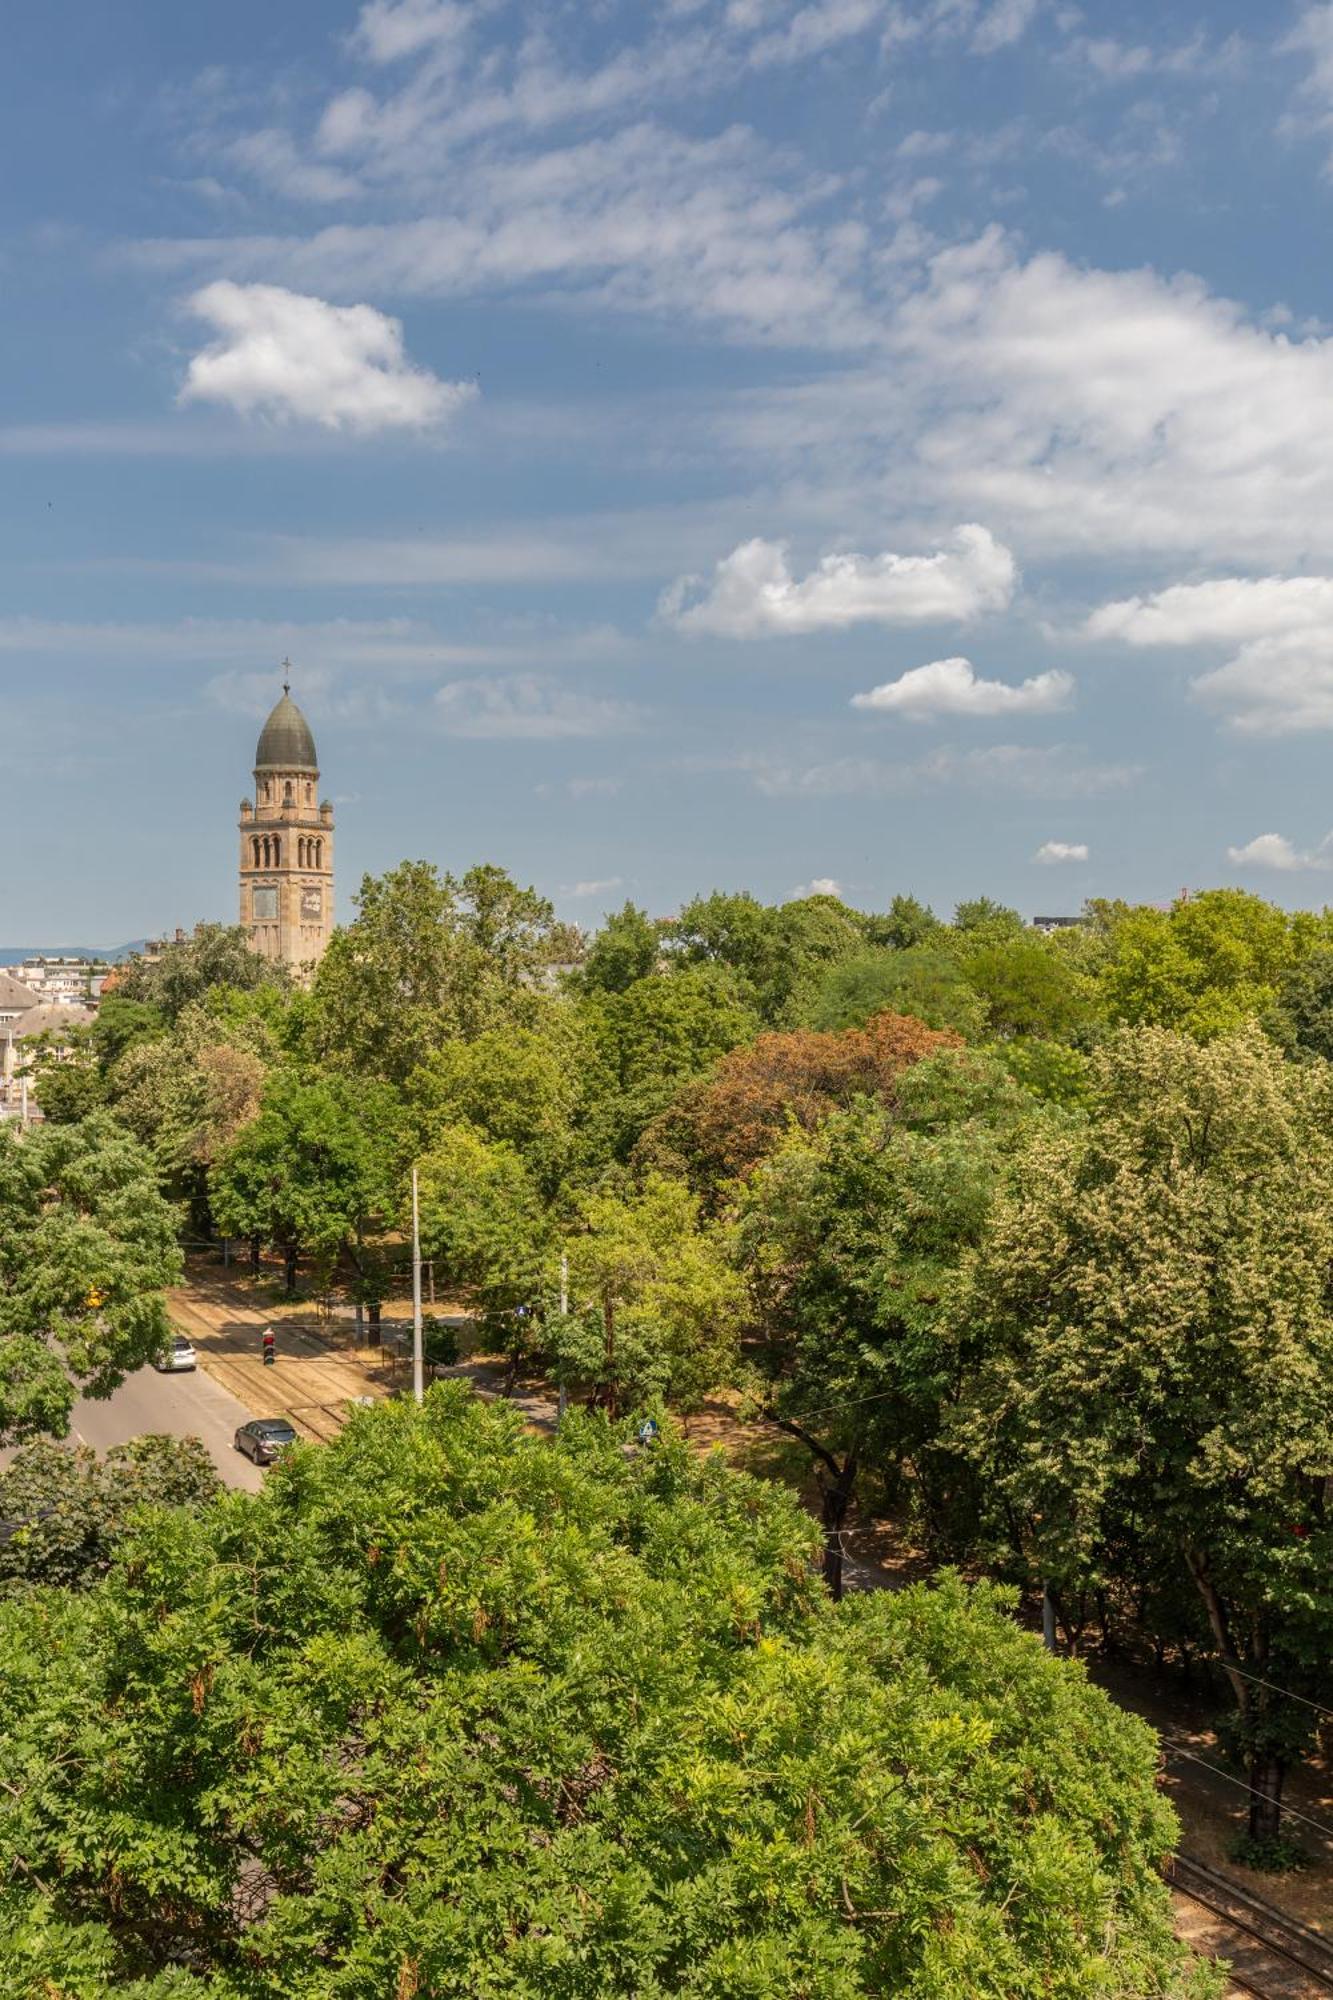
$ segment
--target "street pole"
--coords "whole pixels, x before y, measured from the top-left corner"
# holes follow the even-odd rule
[[[563,1320],[568,1315],[568,1254],[562,1251],[560,1267],[560,1313]],[[565,1415],[567,1406],[567,1389],[562,1381],[558,1390],[557,1427]]]
[[[414,1164],[412,1170],[412,1243],[413,1309],[413,1395],[417,1404],[422,1404],[424,1393],[424,1375],[419,1208],[418,1170]]]

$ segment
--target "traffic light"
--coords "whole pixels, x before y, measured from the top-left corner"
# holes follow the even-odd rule
[[[266,1328],[262,1334],[263,1354],[264,1365],[273,1365],[275,1361],[275,1336],[272,1328]]]

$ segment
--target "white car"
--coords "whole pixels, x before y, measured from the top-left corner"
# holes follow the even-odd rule
[[[177,1372],[194,1370],[197,1365],[196,1353],[188,1338],[179,1333],[174,1336],[173,1345],[155,1357],[152,1365],[160,1372]]]

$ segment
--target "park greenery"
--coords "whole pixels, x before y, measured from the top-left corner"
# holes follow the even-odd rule
[[[104,1578],[82,1591],[32,1587],[0,1603],[0,1697],[9,1722],[0,1756],[0,1987],[15,2000],[97,2000],[110,1990],[136,2000],[601,1999],[679,1995],[702,2000],[838,2000],[888,1992],[912,2000],[1011,2000],[1017,1995],[1206,1996],[1214,1974],[1172,1938],[1168,1891],[1155,1871],[1177,1831],[1156,1783],[1153,1733],[1017,1628],[1001,1591],[956,1580],[832,1603],[814,1581],[810,1521],[783,1488],[697,1456],[676,1436],[629,1455],[603,1416],[576,1413],[555,1442],[526,1436],[516,1414],[441,1384],[424,1402],[359,1411],[333,1447],[299,1449],[258,1495],[138,1515]]]
[[[194,1605],[204,1650],[190,1657],[218,1759],[248,1730],[256,1765],[201,1764],[126,1870],[119,1915],[90,1846],[84,1890],[62,1911],[94,1980],[105,1965],[151,1992],[238,1991],[250,1943],[227,1931],[237,1873],[262,1884],[263,1991],[487,1992],[468,1955],[504,1936],[510,1991],[777,1994],[887,1991],[1173,1992],[1147,1898],[1111,1921],[1098,1860],[1043,1823],[1052,1871],[1078,1874],[1079,1911],[1032,1902],[1018,1943],[989,1906],[1019,1879],[982,1840],[953,1946],[927,1935],[954,1864],[922,1844],[924,1904],[864,1848],[857,1760],[926,1756],[924,1741],[885,1751],[873,1677],[925,1674],[945,1741],[1000,1756],[1004,1727],[965,1664],[991,1652],[994,1684],[1050,1672],[987,1597],[955,1586],[832,1617],[783,1595],[809,1556],[778,1493],[745,1485],[694,1488],[673,1442],[670,1508],[702,1508],[697,1574],[654,1568],[630,1516],[645,1499],[608,1436],[649,1406],[671,1427],[719,1404],[815,1509],[826,1596],[842,1598],[846,1531],[858,1514],[891,1513],[940,1572],[959,1565],[1053,1615],[1062,1643],[1208,1665],[1250,1798],[1250,1853],[1276,1854],[1285,1775],[1309,1749],[1333,1644],[1333,913],[1288,913],[1239,890],[1207,891],[1160,910],[1102,901],[1048,936],[984,897],[942,919],[908,895],[871,914],[819,894],[775,906],[717,891],[660,920],[628,904],[587,940],[494,866],[454,879],[416,861],[366,882],[310,983],[290,982],[214,926],[127,970],[71,1050],[39,1055],[40,1132],[0,1142],[0,1428],[12,1442],[63,1434],[75,1394],[104,1391],[156,1348],[181,1227],[273,1255],[286,1290],[334,1287],[377,1310],[402,1268],[412,1166],[437,1289],[467,1307],[486,1351],[566,1394],[576,1414],[558,1459],[482,1496],[478,1438],[453,1402],[428,1431],[359,1424],[346,1450],[298,1462],[266,1495],[148,1527],[79,1604],[20,1612],[112,1686],[148,1606]],[[609,1646],[624,1644],[634,1745],[577,1724],[598,1807],[547,1751],[506,1737],[480,1655],[499,1644],[526,1729],[574,1714],[555,1571]],[[149,1647],[132,1683],[152,1722],[132,1753],[174,1770],[185,1631]],[[775,1730],[804,1773],[779,1786],[839,1858],[824,1870],[740,1767]],[[267,1659],[262,1700],[199,1593],[231,1564]],[[484,1842],[446,1858],[427,1803],[440,1787],[504,1849],[497,1882],[462,1915]],[[625,1591],[641,1588],[684,1648],[692,1684],[649,1684]],[[463,1603],[457,1533],[494,1586],[433,1654],[435,1623]],[[569,1561],[527,1525],[543,1477],[571,1508]],[[265,1797],[279,1740],[311,1793],[281,1826]],[[1103,1741],[1072,1681],[1052,1681],[1048,1726]],[[70,1793],[36,1808],[30,1866],[88,1804]],[[749,1574],[734,1522],[753,1517],[786,1551],[771,1573]],[[351,1971],[301,1986],[316,1920]],[[391,1814],[360,1766],[422,1768]],[[762,1919],[741,1876],[771,1851],[774,1891]],[[51,1911],[23,1918],[35,1992]],[[254,1552],[267,1532],[287,1538],[288,1586]],[[651,1823],[643,1875],[621,1877],[626,1839]],[[420,1492],[402,1486],[409,1440],[430,1437]],[[1120,1937],[1103,1972],[1077,1960],[1092,1935]],[[701,1637],[721,1606],[759,1637]],[[572,1826],[588,1849],[583,1897],[562,1844]],[[999,1955],[993,1988],[969,1970],[983,1934]],[[403,1507],[371,1518],[370,1467]],[[375,1578],[331,1553],[338,1520]],[[1128,1841],[1139,1807],[1097,1805]],[[551,1640],[503,1639],[532,1612]],[[853,1703],[864,1700],[864,1748],[847,1750]],[[655,1758],[672,1742],[679,1804]],[[641,1774],[643,1820],[622,1776]]]

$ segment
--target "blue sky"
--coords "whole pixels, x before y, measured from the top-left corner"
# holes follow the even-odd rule
[[[769,899],[828,882],[866,908],[910,890],[941,907],[984,891],[1035,912],[1233,881],[1295,903],[1323,903],[1333,881],[1333,314],[1327,256],[1333,146],[1333,5],[1061,5],[1058,0],[709,0],[541,7],[449,0],[200,7],[50,0],[9,20],[0,90],[0,828],[8,858],[0,943],[119,938],[234,911],[235,813],[285,653],[337,807],[341,911],[361,874],[419,854],[454,868],[497,859],[585,924],[629,896],[662,913],[699,889],[748,886]]]

